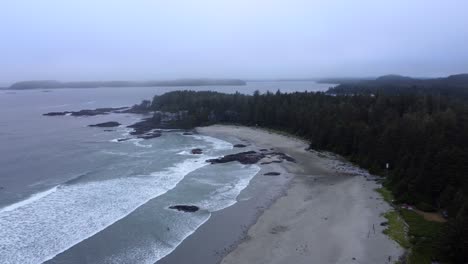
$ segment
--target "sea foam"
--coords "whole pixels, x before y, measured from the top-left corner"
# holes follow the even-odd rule
[[[210,157],[202,156],[199,158],[186,160],[164,170],[147,175],[69,185],[62,185],[41,193],[37,194],[26,200],[4,208],[0,212],[0,263],[41,263],[52,258],[67,249],[102,230],[129,214],[137,208],[152,199],[165,193],[176,186],[187,174],[206,165],[203,161]]]

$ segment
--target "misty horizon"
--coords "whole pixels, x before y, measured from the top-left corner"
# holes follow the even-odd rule
[[[64,2],[52,0],[36,1],[21,0],[2,4],[0,31],[3,38],[0,66],[0,86],[28,80],[88,81],[129,80],[136,81],[205,78],[215,79],[234,78],[249,80],[310,79],[337,77],[370,78],[391,74],[423,78],[441,77],[468,72],[468,54],[464,40],[468,37],[468,19],[464,13],[468,6],[465,1],[392,1],[378,2],[367,0],[349,2],[339,1],[246,1],[183,1],[175,3],[165,3],[157,1],[126,2],[120,1],[89,1]]]

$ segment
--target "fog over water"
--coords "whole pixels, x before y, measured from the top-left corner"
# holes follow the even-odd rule
[[[29,79],[102,80],[121,79],[136,80],[200,77],[220,78],[229,77],[249,79],[266,78],[301,78],[339,76],[374,76],[391,73],[397,73],[415,76],[440,76],[468,71],[468,54],[465,41],[468,37],[468,2],[463,0],[436,1],[432,0],[397,0],[387,1],[360,0],[354,1],[268,0],[228,0],[170,1],[148,0],[131,1],[115,0],[79,0],[71,1],[49,0],[17,0],[0,2],[0,84]]]

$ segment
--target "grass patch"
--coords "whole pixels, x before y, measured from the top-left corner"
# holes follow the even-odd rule
[[[384,216],[388,221],[388,225],[386,229],[382,232],[402,246],[404,248],[408,249],[411,245],[407,237],[406,232],[406,225],[403,219],[402,219],[397,211],[389,211],[384,214]]]
[[[441,235],[442,229],[444,225],[443,223],[428,221],[422,216],[411,210],[402,209],[400,213],[402,217],[409,227],[408,232],[409,239],[412,245],[412,249],[408,257],[409,263],[431,263],[431,260],[439,255],[439,252],[437,252],[437,244]]]
[[[387,203],[392,204],[392,203],[394,199],[393,194],[392,195],[391,191],[384,187],[380,187],[382,188],[378,188],[374,190],[379,193]]]

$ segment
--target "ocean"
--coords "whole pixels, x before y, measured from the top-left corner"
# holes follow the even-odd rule
[[[185,87],[69,89],[12,91],[0,89],[0,263],[154,263],[171,252],[185,239],[210,218],[211,214],[235,204],[242,192],[260,169],[257,165],[243,165],[236,163],[209,165],[205,160],[237,152],[230,143],[219,139],[200,135],[185,135],[181,132],[165,132],[161,137],[147,140],[135,139],[119,142],[118,139],[126,138],[131,130],[125,127],[140,120],[143,116],[132,114],[114,114],[90,117],[76,117],[68,116],[50,117],[41,115],[47,112],[130,106],[155,95],[174,90],[212,90],[231,93],[237,91],[249,94],[256,90],[265,91],[324,91],[331,85],[308,82],[249,82],[247,86],[235,87]],[[186,213],[168,208],[179,204],[197,205],[201,209],[194,213]],[[87,126],[105,121],[119,121],[123,126],[109,129]],[[194,148],[203,148],[203,155],[194,155],[189,152]]]

